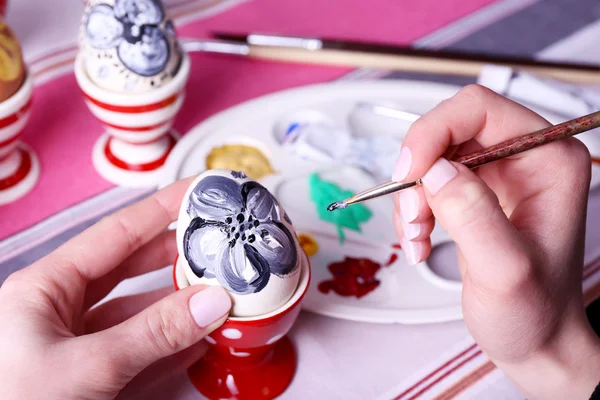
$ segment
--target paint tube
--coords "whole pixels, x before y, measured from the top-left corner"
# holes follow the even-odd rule
[[[288,128],[282,142],[284,148],[302,158],[313,162],[339,164],[348,164],[362,169],[379,179],[388,179],[392,172],[400,151],[400,142],[388,136],[354,137],[347,131],[330,127],[325,125],[305,123],[291,123]]]
[[[524,72],[517,72],[509,67],[492,65],[486,65],[482,69],[478,79],[478,83],[489,88],[498,93],[530,108],[547,118],[553,123],[558,123],[579,116],[594,112],[600,109],[600,91],[587,87],[537,76]]]
[[[486,65],[482,70],[478,79],[478,83],[529,108],[543,117],[553,124],[558,124],[574,118],[600,110],[600,90],[589,86],[578,85],[551,79],[538,77],[528,73],[515,71],[509,67],[490,65]],[[584,143],[593,156],[600,157],[600,129],[596,129],[577,135],[577,139]],[[600,178],[593,178],[593,186],[600,182]]]

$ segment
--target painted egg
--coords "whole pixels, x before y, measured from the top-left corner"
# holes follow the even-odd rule
[[[91,80],[104,89],[121,93],[141,93],[160,87],[172,79],[178,72],[182,59],[181,51],[172,21],[167,18],[164,7],[159,0],[89,0],[82,22],[80,36],[80,51],[83,52],[86,71]]]
[[[177,226],[177,240],[179,255],[186,260],[183,264],[186,277],[190,284],[220,285],[229,292],[233,300],[232,316],[240,317],[256,316],[271,312],[284,304],[296,290],[300,275],[301,249],[291,221],[284,210],[270,192],[261,185],[247,177],[244,173],[227,170],[208,170],[196,178],[187,191],[181,206]]]
[[[18,40],[14,33],[4,21],[0,18],[0,102],[4,101],[16,93],[25,80],[26,72],[21,50]]]

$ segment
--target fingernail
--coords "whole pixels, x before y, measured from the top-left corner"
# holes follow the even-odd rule
[[[412,265],[418,264],[421,260],[420,259],[420,248],[421,244],[417,242],[412,242],[405,239],[402,242],[402,248],[404,251],[408,262]]]
[[[398,159],[396,162],[392,176],[392,180],[397,182],[404,180],[407,176],[410,170],[412,161],[412,157],[410,149],[407,147],[403,147],[400,154]]]
[[[420,206],[419,201],[420,201],[419,196],[416,190],[412,189],[407,189],[398,193],[401,216],[403,221],[407,223],[413,222],[418,216]]]
[[[421,224],[419,223],[405,223],[403,220],[403,233],[406,239],[406,240],[410,241],[416,238],[420,235],[420,230]]]
[[[231,299],[224,289],[216,286],[209,286],[191,297],[189,303],[190,311],[197,325],[202,328],[205,328],[213,323],[229,312],[231,305]]]
[[[423,184],[428,191],[432,194],[436,194],[440,190],[451,180],[458,174],[457,169],[447,160],[443,158],[439,158],[422,178]]]

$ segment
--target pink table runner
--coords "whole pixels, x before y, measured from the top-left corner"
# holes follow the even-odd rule
[[[36,80],[46,82],[36,87],[31,120],[22,138],[35,149],[41,161],[42,174],[38,185],[29,195],[10,205],[0,208],[0,240],[19,232],[73,205],[109,189],[112,185],[98,176],[91,163],[91,152],[94,143],[102,131],[101,125],[86,108],[72,72],[52,78],[73,61],[66,50],[53,51],[30,66],[36,70]],[[409,43],[493,1],[489,0],[465,0],[458,2],[440,2],[436,0],[410,0],[334,1],[310,0],[300,1],[254,0],[208,18],[179,25],[179,36],[196,37],[208,37],[210,31],[257,31],[304,35],[317,35],[398,43]],[[187,87],[187,99],[174,127],[180,132],[185,132],[215,112],[260,95],[291,87],[331,80],[347,72],[345,69],[268,63],[215,55],[192,54],[192,75]],[[174,13],[178,21],[199,10],[194,8]],[[208,4],[218,6],[218,1]]]

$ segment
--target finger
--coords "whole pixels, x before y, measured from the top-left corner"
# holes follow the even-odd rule
[[[435,220],[433,216],[430,216],[425,222],[405,223],[397,212],[394,212],[393,221],[396,232],[399,240],[405,239],[409,241],[419,241],[428,239],[435,226]]]
[[[175,230],[169,230],[161,233],[135,252],[116,268],[111,271],[107,274],[89,283],[86,292],[83,309],[86,310],[108,295],[113,288],[119,284],[123,280],[141,275],[145,273],[159,269],[172,264],[177,255],[177,251],[176,234]]]
[[[422,222],[427,221],[432,215],[431,209],[427,203],[424,191],[422,187],[406,189],[394,195],[394,201],[396,209],[405,223]]]
[[[393,181],[413,181],[422,177],[438,158],[444,155],[450,146],[458,145],[474,139],[484,148],[512,138],[549,126],[548,122],[534,112],[479,85],[471,85],[464,88],[451,98],[444,101],[431,111],[412,124],[402,146],[401,154],[396,164],[393,176]]]
[[[436,218],[455,242],[461,254],[472,269],[466,271],[473,282],[511,287],[531,273],[530,259],[519,234],[502,210],[497,197],[485,183],[466,167],[440,158],[423,177],[423,184],[427,192],[428,201]],[[494,267],[495,260],[502,264]],[[498,273],[498,268],[502,268],[502,273]]]
[[[431,251],[431,241],[428,235],[422,239],[408,240],[405,235],[401,220],[401,219],[396,212],[393,217],[393,221],[396,232],[401,244],[402,249],[405,254],[408,263],[414,265],[427,259]]]
[[[169,224],[177,218],[182,198],[193,177],[172,184],[141,201],[103,219],[65,244],[49,255],[47,259],[38,264],[42,267],[49,262],[67,269],[75,269],[84,280],[89,281],[99,278],[112,270],[129,256],[167,228]]]
[[[159,289],[143,293],[127,296],[117,297],[92,309],[84,314],[85,333],[88,334],[98,332],[119,324],[142,311],[159,300],[175,291],[174,287],[170,286]]]
[[[85,344],[90,348],[89,353],[95,355],[100,365],[111,365],[113,369],[118,370],[122,376],[130,379],[149,366],[157,361],[177,353],[195,344],[223,323],[227,318],[231,305],[231,300],[227,292],[219,286],[209,286],[195,285],[176,292],[162,299],[121,324],[92,335],[81,336],[77,339],[90,338]],[[97,365],[91,365],[89,368],[98,369]],[[113,380],[118,379],[110,376],[105,379]]]

